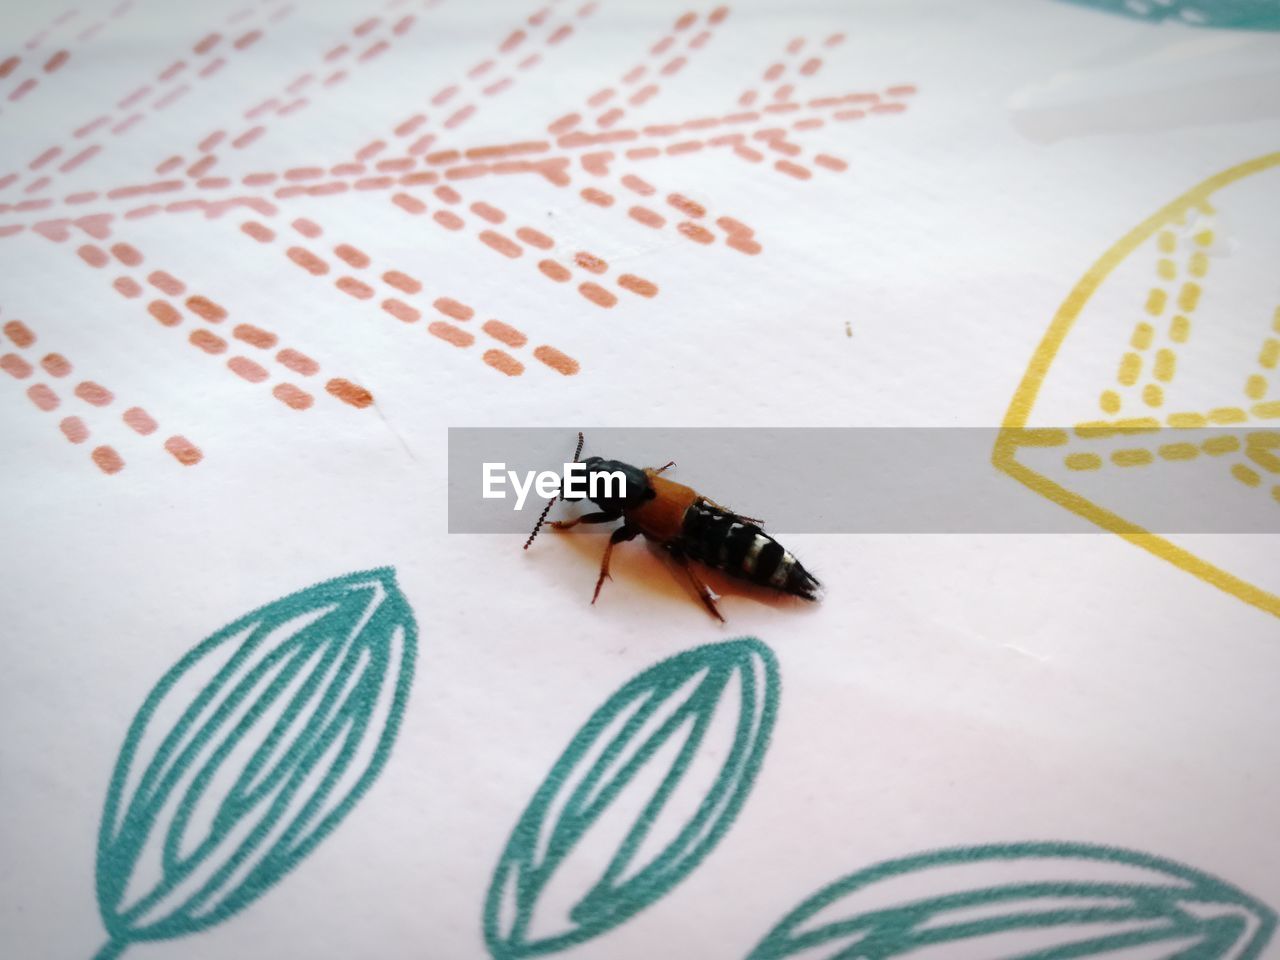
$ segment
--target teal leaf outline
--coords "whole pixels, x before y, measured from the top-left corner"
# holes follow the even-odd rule
[[[701,863],[729,830],[751,790],[769,745],[781,690],[776,661],[771,649],[754,637],[698,646],[659,662],[620,687],[582,726],[545,778],[515,826],[493,874],[483,912],[483,931],[490,953],[497,960],[509,960],[552,953],[589,940],[621,924],[665,895]],[[528,931],[541,893],[576,844],[659,749],[686,727],[691,728],[673,763],[598,880],[569,911],[570,930],[538,940],[528,940]],[[624,881],[620,880],[694,758],[731,678],[736,674],[741,683],[734,740],[716,778],[691,818],[652,860]],[[539,841],[554,799],[613,721],[632,711],[578,782],[552,828],[543,859],[537,859]],[[693,691],[608,780],[614,761],[624,755],[649,718],[700,674],[704,674]],[[513,891],[514,910],[503,910],[507,890]],[[503,913],[511,913],[511,923],[503,923]]]
[[[1188,27],[1269,31],[1280,30],[1280,3],[1275,0],[1157,0],[1145,4],[1138,8],[1125,0],[1064,0],[1070,3],[1095,9],[1107,13],[1157,23],[1169,20]]]
[[[1170,955],[1171,960],[1252,960],[1260,956],[1276,929],[1274,910],[1228,883],[1188,866],[1159,857],[1115,847],[1063,842],[1030,842],[944,849],[884,862],[841,878],[816,892],[778,922],[746,960],[784,960],[802,953],[813,960],[884,960],[907,955],[924,947],[970,940],[990,934],[1080,924],[1150,922],[1145,928],[1086,934],[1085,938],[1015,955],[1017,960],[1058,960],[1110,956],[1119,949],[1200,936],[1199,941]],[[1102,882],[1094,880],[1009,883],[926,896],[894,906],[843,915],[829,909],[827,923],[798,933],[798,929],[842,899],[893,877],[963,864],[1023,859],[1070,859],[1112,863],[1162,874],[1169,883]],[[1225,915],[1205,917],[1190,908],[1223,907],[1246,912],[1258,921],[1255,931],[1242,945],[1248,926],[1242,917]],[[1008,903],[1008,911],[975,919],[959,917],[948,926],[945,913]],[[1062,899],[1081,898],[1080,907],[1062,907]],[[835,952],[819,954],[811,952],[829,943]],[[1048,908],[1036,909],[1036,899],[1053,901]],[[1108,906],[1096,905],[1100,897],[1113,902]]]
[[[134,717],[119,753],[107,793],[99,829],[95,888],[99,911],[110,938],[96,957],[100,960],[118,956],[130,943],[178,938],[218,924],[254,902],[299,864],[348,814],[383,769],[399,729],[413,679],[418,627],[389,567],[349,574],[313,585],[250,612],[203,640],[161,678]],[[207,838],[185,856],[180,851],[191,816],[227,757],[255,731],[260,718],[293,682],[296,686],[278,718],[258,741],[247,764],[218,804]],[[213,656],[225,660],[148,757],[136,755],[153,717],[180,680]],[[195,892],[157,920],[140,925],[142,915],[162,904],[183,881],[191,881],[230,833],[269,801],[267,812]],[[127,909],[122,903],[139,858],[155,831],[164,831],[160,880]],[[370,733],[379,737],[363,771],[335,804],[330,797]],[[369,729],[387,681],[394,681],[380,731]],[[299,790],[317,775],[321,778],[299,809],[288,810]],[[178,806],[167,825],[157,819],[176,794]],[[132,771],[142,771],[128,798],[123,795]],[[292,622],[307,618],[300,628],[275,636]],[[396,676],[389,677],[394,652],[399,652]],[[193,780],[183,782],[193,765],[201,764]],[[225,883],[247,868],[229,889]]]

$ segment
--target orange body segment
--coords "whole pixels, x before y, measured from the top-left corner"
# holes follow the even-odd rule
[[[661,477],[651,468],[646,468],[645,472],[656,495],[638,507],[623,513],[629,525],[636,527],[648,538],[663,543],[673,541],[681,535],[686,510],[701,497],[693,489]]]

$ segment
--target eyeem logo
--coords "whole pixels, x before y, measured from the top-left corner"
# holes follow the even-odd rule
[[[590,499],[594,501],[604,498],[625,496],[626,490],[626,478],[623,472],[598,470],[588,473],[585,462],[565,463],[561,474],[551,471],[526,471],[522,479],[518,471],[508,470],[505,462],[484,462],[482,466],[482,496],[486,499],[505,499],[508,495],[508,484],[515,493],[514,511],[521,510],[531,489],[541,498],[550,498],[563,492],[565,499]]]

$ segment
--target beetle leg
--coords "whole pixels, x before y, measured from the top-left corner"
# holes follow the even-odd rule
[[[580,523],[595,524],[609,522],[620,519],[621,514],[612,514],[604,512],[596,512],[577,517],[568,521],[555,521],[550,524],[554,529],[561,530],[570,529]]]
[[[702,497],[707,503],[716,508],[741,520],[761,526],[766,522],[763,519],[744,516],[706,497]]]
[[[603,557],[599,575],[593,595],[592,604],[596,603],[605,578],[612,579],[609,573],[610,556],[613,548],[616,544],[634,539],[640,532],[639,528],[625,525],[614,530],[606,547]]]
[[[677,548],[668,547],[668,551],[677,564],[682,568],[697,593],[699,598],[710,614],[722,623],[726,620],[719,611],[714,598],[710,590],[697,574],[687,557]]]
[[[668,469],[675,465],[675,461],[668,461],[666,464],[653,470],[654,475],[660,475]]]

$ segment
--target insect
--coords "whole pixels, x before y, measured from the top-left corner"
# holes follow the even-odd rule
[[[583,462],[590,489],[605,490],[604,496],[588,497],[600,510],[568,521],[553,521],[552,527],[563,531],[581,523],[596,524],[623,520],[623,525],[614,530],[605,549],[592,601],[594,605],[609,574],[611,552],[616,545],[641,535],[659,544],[686,575],[710,615],[724,623],[712,593],[690,563],[695,561],[740,579],[809,600],[816,600],[820,584],[790,552],[762,530],[759,520],[738,515],[687,487],[660,476],[675,463],[671,462],[659,468],[639,468],[626,463],[593,456],[579,462],[585,438],[580,432],[573,463]],[[603,473],[621,473],[626,479],[620,494],[616,484],[591,486],[592,475]],[[565,499],[563,491],[548,502],[523,548],[527,550],[537,535],[556,500]]]

